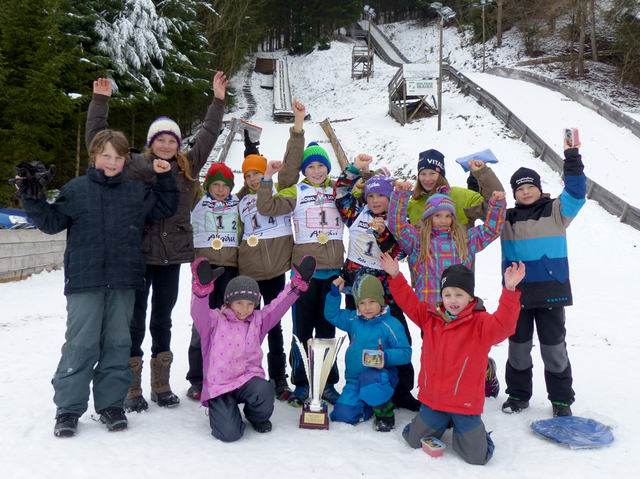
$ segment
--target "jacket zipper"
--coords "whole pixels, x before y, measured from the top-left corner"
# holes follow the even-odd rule
[[[462,369],[458,378],[454,392],[454,396],[458,395],[457,394],[458,386],[467,364],[469,357],[467,357],[463,365]]]

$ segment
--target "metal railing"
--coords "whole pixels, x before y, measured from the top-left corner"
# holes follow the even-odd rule
[[[555,170],[562,173],[563,169],[563,159],[521,120],[506,107],[503,103],[451,66],[449,66],[444,70],[463,92],[477,99],[478,103],[490,110],[492,114],[504,122],[507,128],[514,132],[521,140],[534,150],[535,155],[548,164]],[[587,198],[592,199],[601,205],[608,212],[619,217],[621,222],[629,225],[640,231],[640,209],[636,208],[595,182],[587,178]]]

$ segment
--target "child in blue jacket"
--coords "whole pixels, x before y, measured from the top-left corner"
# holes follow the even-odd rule
[[[519,286],[522,306],[515,333],[509,339],[509,350],[506,368],[506,381],[509,398],[501,407],[504,413],[517,413],[528,407],[532,392],[533,365],[531,355],[534,321],[540,342],[540,350],[544,365],[546,386],[554,417],[573,415],[570,406],[574,401],[574,392],[572,388],[572,373],[565,342],[565,314],[564,307],[572,304],[566,237],[566,230],[586,201],[586,177],[583,172],[584,168],[578,149],[580,144],[570,148],[565,139],[564,189],[558,198],[553,199],[542,191],[540,177],[533,169],[519,168],[510,179],[517,205],[507,210],[505,224],[501,237],[503,273],[514,262],[523,262],[526,266],[526,276]]]
[[[366,420],[375,414],[377,431],[389,432],[395,425],[392,397],[398,382],[398,373],[396,367],[410,363],[412,350],[403,325],[390,314],[389,307],[384,300],[384,289],[380,280],[374,276],[366,274],[356,278],[353,287],[353,294],[357,307],[356,311],[340,309],[341,299],[340,295],[345,283],[343,277],[335,279],[325,301],[325,317],[332,324],[348,333],[352,341],[345,355],[345,375],[346,383],[341,394],[330,415],[332,421],[354,424]],[[382,350],[383,359],[373,366],[364,365],[367,360],[365,350]]]

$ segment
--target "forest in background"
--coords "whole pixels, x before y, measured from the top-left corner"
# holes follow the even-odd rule
[[[248,52],[285,49],[291,54],[304,54],[316,48],[328,48],[337,31],[361,17],[365,2],[376,11],[376,24],[411,19],[424,22],[436,20],[436,14],[428,2],[417,0],[188,0],[0,0],[0,109],[0,204],[7,206],[20,204],[7,180],[14,175],[13,166],[22,160],[57,164],[58,171],[51,186],[58,188],[70,179],[84,173],[88,162],[84,139],[84,124],[95,78],[109,77],[115,86],[109,118],[110,127],[124,131],[135,148],[143,149],[149,124],[162,114],[178,122],[186,138],[198,125],[213,97],[211,83],[216,71],[222,70],[230,77],[240,69]],[[618,67],[619,77],[640,84],[640,0],[495,0],[485,10],[486,39],[496,36],[498,45],[503,32],[516,27],[522,32],[524,52],[532,58],[546,55],[540,48],[542,37],[554,36],[565,46],[566,55],[554,61],[566,61],[570,75],[587,75],[583,59],[608,62]],[[458,14],[450,26],[473,29],[475,41],[482,41],[481,9],[473,6],[481,0],[442,0]],[[228,101],[233,104],[234,92],[229,91]]]

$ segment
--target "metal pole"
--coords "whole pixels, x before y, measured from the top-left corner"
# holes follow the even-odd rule
[[[440,42],[439,49],[439,67],[438,90],[438,116],[437,131],[441,131],[441,121],[442,99],[442,82],[443,70],[442,66],[443,46],[443,31],[444,17],[441,15],[439,15],[439,37]]]
[[[482,72],[485,72],[485,18],[484,11],[485,7],[486,6],[482,5],[482,13],[483,33],[483,65]]]
[[[367,63],[367,84],[369,81],[371,70],[371,29],[370,27],[371,17],[372,16],[368,15],[368,42]]]

